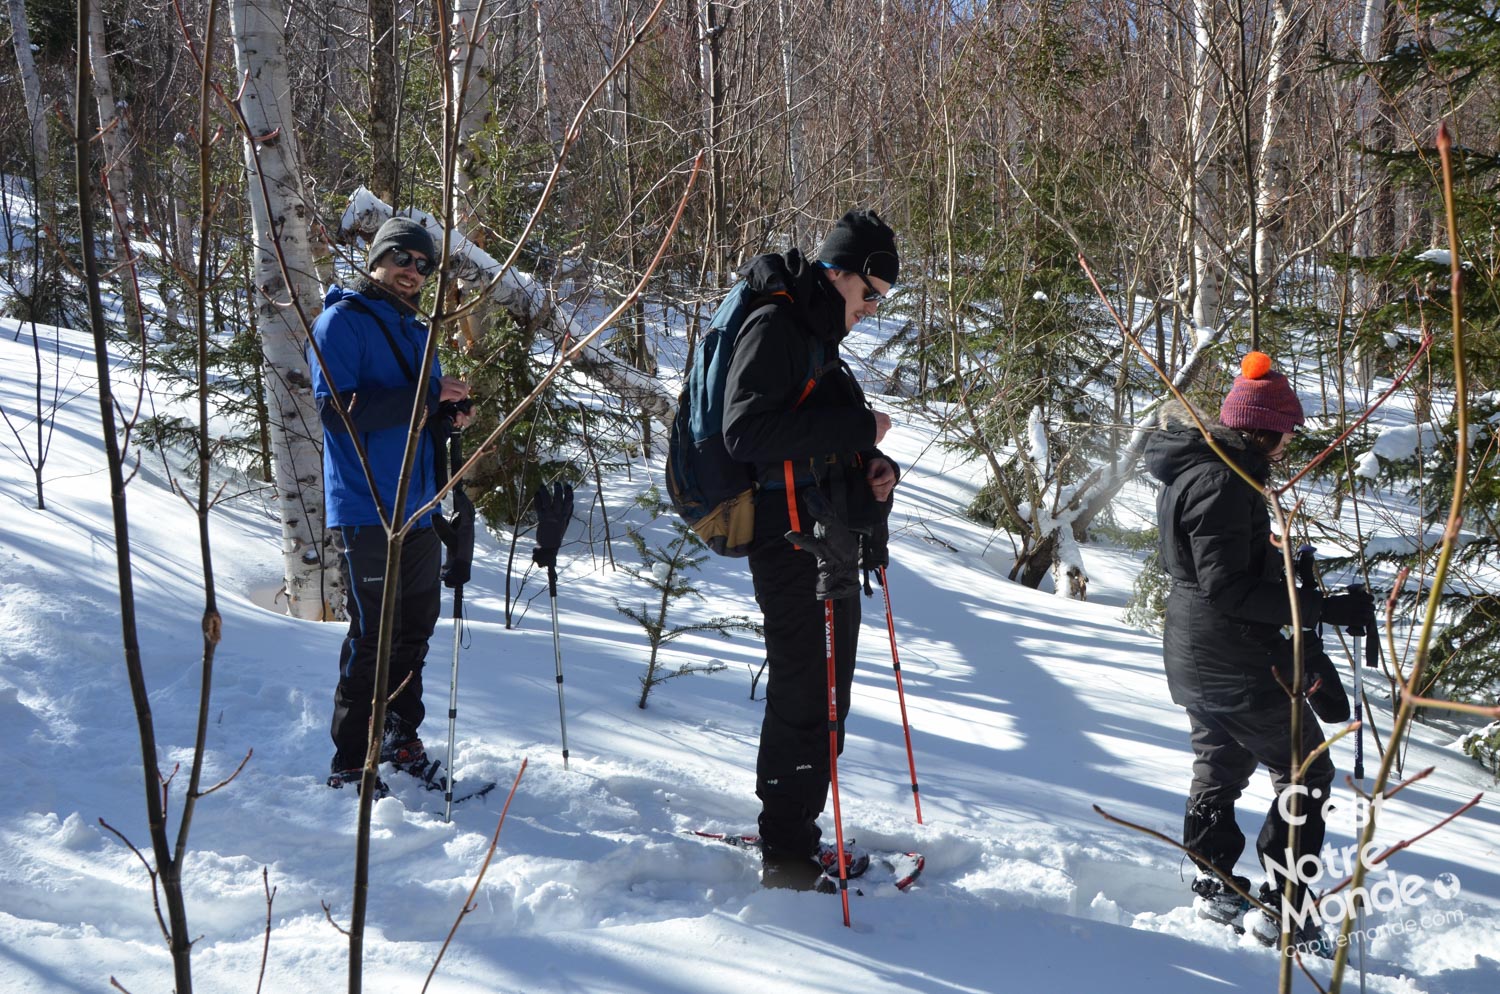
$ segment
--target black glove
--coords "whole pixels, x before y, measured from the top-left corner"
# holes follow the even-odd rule
[[[1364,627],[1373,616],[1374,610],[1374,600],[1371,594],[1360,585],[1349,587],[1346,592],[1326,597],[1323,602],[1320,618],[1320,622],[1337,627]]]
[[[1304,680],[1309,689],[1308,701],[1318,718],[1327,724],[1341,724],[1348,721],[1351,714],[1349,698],[1334,663],[1324,649],[1321,641],[1314,638],[1307,638],[1304,642],[1305,666]]]
[[[818,600],[833,600],[857,597],[860,591],[859,575],[860,551],[858,536],[838,519],[825,495],[814,488],[806,491],[805,502],[809,512],[816,522],[811,536],[794,530],[785,533],[786,540],[810,552],[817,558],[818,578],[815,593]]]
[[[443,584],[451,588],[458,588],[468,583],[471,577],[475,538],[476,516],[475,507],[460,485],[453,489],[454,512],[447,516],[435,512],[432,519],[434,528],[446,550],[441,576]]]
[[[888,540],[888,520],[881,516],[868,534],[859,536],[860,546],[860,567],[866,571],[875,571],[887,567],[889,563]]]
[[[1297,594],[1298,615],[1304,627],[1311,628],[1316,624],[1322,610],[1323,598],[1316,569],[1314,547],[1303,544],[1294,560],[1294,572],[1298,581]]]
[[[538,522],[535,536],[536,544],[532,557],[534,564],[555,568],[557,551],[561,544],[564,533],[573,513],[573,491],[570,484],[561,481],[555,483],[550,493],[545,486],[539,488],[535,496],[535,504]]]

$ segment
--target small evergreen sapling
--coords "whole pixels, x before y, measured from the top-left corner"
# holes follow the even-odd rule
[[[640,567],[626,567],[627,571],[658,594],[655,605],[626,606],[616,599],[616,609],[639,624],[645,631],[650,649],[646,672],[640,681],[642,689],[637,707],[645,709],[649,695],[656,686],[676,677],[697,673],[711,673],[725,669],[723,661],[713,660],[703,663],[685,662],[674,670],[664,666],[659,655],[662,647],[683,635],[696,632],[713,632],[726,639],[736,630],[761,634],[761,625],[744,615],[718,616],[705,621],[686,624],[669,624],[668,615],[675,601],[688,597],[703,597],[689,576],[709,556],[706,548],[689,527],[674,519],[671,524],[675,537],[664,544],[650,545],[638,529],[631,528],[628,535],[641,561]],[[638,503],[658,517],[667,509],[654,488],[639,499]]]
[[[1460,745],[1462,751],[1479,762],[1500,780],[1500,722],[1495,722],[1485,727],[1468,733],[1461,738]]]

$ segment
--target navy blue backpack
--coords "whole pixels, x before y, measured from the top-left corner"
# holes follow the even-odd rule
[[[667,492],[674,509],[712,552],[738,558],[747,555],[754,536],[754,510],[755,474],[752,466],[732,459],[722,439],[726,383],[739,331],[750,315],[763,306],[775,306],[779,298],[791,299],[785,291],[754,291],[741,279],[716,310],[695,351],[671,429],[666,470]],[[822,364],[822,345],[814,340],[807,379],[794,408],[813,390]]]

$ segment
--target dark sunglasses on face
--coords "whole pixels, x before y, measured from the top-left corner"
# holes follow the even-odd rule
[[[867,303],[877,303],[885,300],[885,294],[878,291],[864,274],[856,272],[856,273],[867,288],[867,292],[862,297],[863,301]]]
[[[398,249],[391,252],[391,260],[397,268],[413,267],[417,273],[425,277],[433,271],[434,265],[432,261],[424,257],[417,256],[405,250]]]

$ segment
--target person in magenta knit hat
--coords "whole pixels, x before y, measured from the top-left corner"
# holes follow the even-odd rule
[[[1157,501],[1160,561],[1171,580],[1164,623],[1163,656],[1172,700],[1187,711],[1194,757],[1192,782],[1184,816],[1183,840],[1200,872],[1192,884],[1195,911],[1202,917],[1238,928],[1249,905],[1228,882],[1248,892],[1250,879],[1235,872],[1247,840],[1236,822],[1235,803],[1260,765],[1269,769],[1277,796],[1266,815],[1255,844],[1258,861],[1270,879],[1261,886],[1260,901],[1276,910],[1287,880],[1271,866],[1293,866],[1297,857],[1319,853],[1326,831],[1321,811],[1336,773],[1326,751],[1316,755],[1301,782],[1308,796],[1282,798],[1294,770],[1288,685],[1293,671],[1293,641],[1283,633],[1293,621],[1280,550],[1274,545],[1265,494],[1234,471],[1209,445],[1191,414],[1176,401],[1167,404],[1145,450],[1146,468],[1162,485]],[[1263,486],[1305,416],[1295,390],[1264,353],[1250,352],[1222,404],[1217,422],[1202,415],[1214,440],[1235,464]],[[1308,683],[1318,689],[1302,706],[1300,757],[1310,756],[1325,739],[1313,712],[1333,723],[1348,720],[1348,703],[1335,669],[1314,636],[1304,640]],[[1297,591],[1301,625],[1352,623],[1369,609],[1369,595],[1323,595],[1313,583]],[[1315,915],[1292,932],[1302,952],[1332,955]],[[1278,941],[1282,922],[1255,913],[1244,922],[1257,937],[1271,945]],[[1286,810],[1304,819],[1290,848]],[[1305,887],[1293,879],[1293,907],[1301,911]]]

